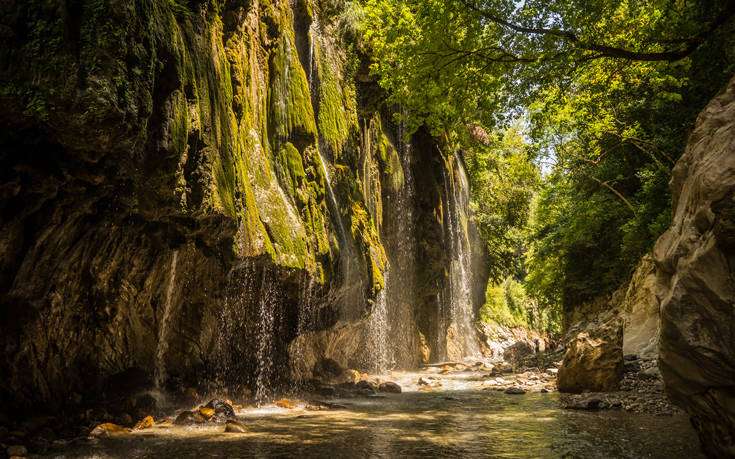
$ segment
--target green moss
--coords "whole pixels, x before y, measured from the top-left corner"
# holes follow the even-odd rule
[[[318,117],[319,133],[321,137],[334,153],[335,157],[339,157],[342,151],[343,145],[348,137],[350,129],[350,115],[347,110],[348,105],[346,102],[341,88],[330,66],[330,59],[326,58],[322,49],[317,42],[315,49],[315,60],[317,64],[320,85],[319,102],[319,113]]]
[[[292,142],[299,150],[316,141],[316,128],[307,79],[303,69],[300,64],[294,45],[294,37],[292,29],[285,29],[279,41],[279,45],[270,59],[270,84],[268,96],[269,104],[269,133],[273,147],[277,148],[285,142]]]

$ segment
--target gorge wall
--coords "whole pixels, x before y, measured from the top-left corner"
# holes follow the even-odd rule
[[[124,372],[169,389],[214,381],[232,388],[250,388],[263,398],[275,389],[310,377],[315,364],[326,356],[345,366],[367,369],[410,366],[458,352],[447,349],[447,333],[457,329],[457,313],[480,306],[466,283],[485,285],[481,269],[468,269],[467,263],[482,264],[466,201],[467,185],[460,157],[423,129],[408,138],[391,114],[401,108],[383,106],[384,96],[366,69],[368,60],[348,16],[336,2],[299,0],[76,0],[58,3],[10,0],[0,28],[0,99],[5,107],[0,117],[0,369],[2,402],[62,406],[84,396],[103,393],[111,376]]]
[[[674,210],[671,227],[658,240],[655,249],[657,272],[657,295],[660,301],[661,329],[659,361],[668,396],[689,412],[702,440],[706,452],[713,457],[735,457],[735,163],[735,79],[724,91],[712,100],[699,117],[684,154],[675,166],[671,183]]]

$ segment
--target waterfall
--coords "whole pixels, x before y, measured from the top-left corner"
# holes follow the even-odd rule
[[[299,286],[298,315],[297,336],[294,341],[290,357],[292,364],[292,372],[296,369],[299,363],[305,361],[307,357],[305,354],[306,350],[304,341],[299,338],[316,328],[318,317],[318,309],[315,303],[315,292],[316,282],[313,277],[307,275],[302,278]],[[303,380],[303,375],[298,373],[292,375],[294,380],[299,381]]]
[[[256,352],[257,364],[255,391],[255,399],[257,404],[264,404],[270,396],[271,386],[274,369],[274,362],[273,358],[275,347],[274,339],[275,329],[275,311],[277,299],[273,281],[268,277],[267,270],[263,269],[257,308],[257,327],[255,331],[257,348]]]
[[[176,270],[178,254],[178,250],[174,250],[171,261],[165,299],[163,316],[158,331],[158,335],[154,376],[155,387],[160,390],[166,378],[166,370],[164,358],[169,346],[168,339],[171,317],[172,298],[176,277]]]
[[[398,151],[403,173],[403,188],[394,195],[393,201],[395,220],[393,228],[394,236],[391,264],[391,276],[385,280],[387,301],[390,306],[390,339],[395,363],[403,367],[414,365],[415,347],[418,336],[418,327],[415,316],[415,304],[417,296],[415,291],[416,253],[416,242],[414,217],[416,197],[413,173],[413,149],[410,143],[404,140],[405,130],[405,123],[402,119],[398,127]],[[402,108],[400,115],[404,116]]]
[[[450,358],[458,358],[478,353],[478,346],[474,337],[475,333],[473,323],[471,255],[467,225],[467,221],[469,213],[469,183],[460,159],[455,152],[454,161],[456,165],[454,187],[452,181],[445,176],[448,204],[447,226],[451,256],[449,279],[448,306],[446,313],[444,325],[447,336],[447,350]],[[455,349],[448,349],[453,342]]]
[[[311,95],[314,93],[313,88],[313,81],[314,63],[314,44],[317,37],[318,31],[318,24],[316,18],[313,19],[315,20],[311,23],[309,31],[310,44],[309,53],[309,59],[308,82]]]
[[[384,373],[393,363],[390,353],[388,332],[389,328],[387,297],[387,291],[385,287],[378,293],[367,324],[368,349],[371,369],[377,373]],[[388,285],[389,279],[389,274],[387,270],[384,274],[385,285]]]

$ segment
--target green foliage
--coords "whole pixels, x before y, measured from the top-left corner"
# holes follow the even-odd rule
[[[487,136],[482,131],[477,134],[483,141],[474,142],[471,148],[465,150],[465,157],[472,190],[472,205],[479,227],[481,237],[485,243],[490,263],[490,274],[491,282],[497,282],[509,274],[522,275],[522,255],[525,245],[525,229],[529,218],[531,201],[540,184],[540,172],[538,167],[529,160],[529,147],[523,135],[521,126],[517,124]]]

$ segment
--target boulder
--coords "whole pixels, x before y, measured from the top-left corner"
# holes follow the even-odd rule
[[[184,411],[177,416],[173,423],[175,425],[190,425],[201,424],[205,422],[205,418],[197,412],[188,411]]]
[[[393,393],[399,393],[403,392],[401,386],[394,382],[384,382],[379,385],[378,389],[380,392]]]
[[[535,349],[528,343],[523,341],[519,341],[505,349],[504,354],[504,359],[507,361],[517,365],[522,364],[525,358],[534,354],[535,354]]]
[[[624,371],[622,344],[623,330],[621,321],[616,314],[611,314],[602,317],[608,319],[601,323],[593,322],[577,332],[568,342],[562,365],[558,372],[557,383],[559,391],[577,393],[587,390],[595,392],[605,392],[617,390]]]
[[[102,423],[97,426],[90,432],[90,436],[95,437],[108,437],[112,435],[126,433],[131,430],[116,424],[110,423]]]
[[[235,413],[233,407],[228,403],[224,401],[217,399],[213,399],[203,408],[209,408],[214,410],[214,413],[217,418],[224,419],[235,418]]]
[[[657,295],[660,301],[661,329],[659,352],[659,366],[664,380],[666,393],[674,403],[686,409],[699,433],[705,452],[712,457],[735,457],[735,280],[735,154],[735,78],[700,114],[683,155],[677,162],[672,172],[673,213],[671,226],[657,241],[654,251],[657,273]]]
[[[274,404],[279,407],[289,409],[295,409],[297,405],[293,402],[287,399],[280,399]]]
[[[228,420],[225,427],[225,432],[232,433],[246,433],[247,431],[246,427],[240,422],[233,420]]]
[[[526,393],[526,391],[522,389],[515,387],[511,387],[505,390],[505,394],[521,395]]]
[[[134,425],[133,430],[141,430],[146,429],[152,427],[155,423],[154,418],[151,416],[147,416],[141,420]]]

